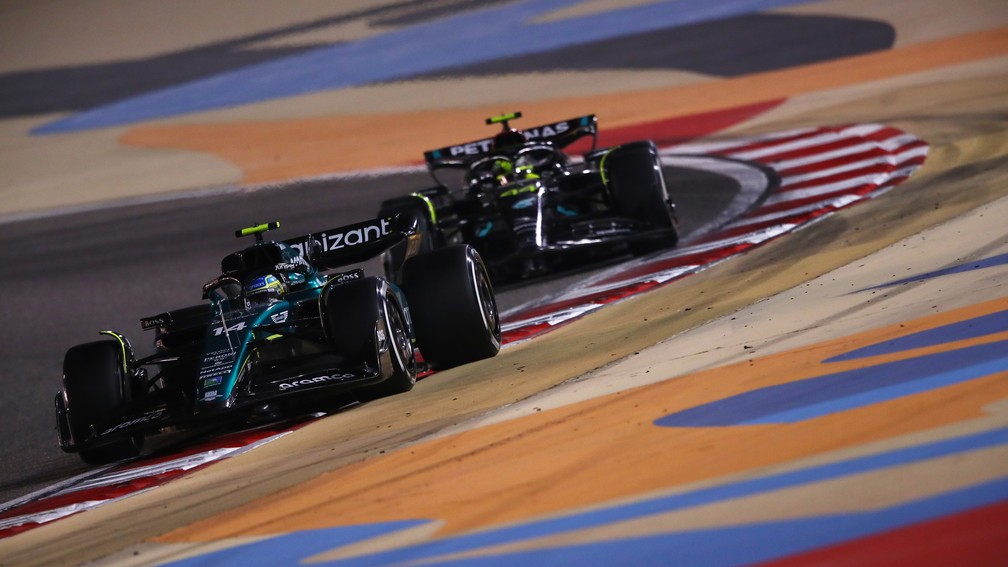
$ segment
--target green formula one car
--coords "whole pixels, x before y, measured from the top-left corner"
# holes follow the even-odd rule
[[[242,423],[265,416],[282,416],[329,398],[350,393],[364,400],[410,391],[417,377],[417,348],[425,364],[439,370],[494,356],[500,348],[500,325],[494,296],[483,261],[472,247],[461,245],[416,255],[421,236],[414,219],[395,215],[280,242],[263,240],[263,233],[280,225],[271,223],[240,230],[235,236],[254,236],[256,243],[222,259],[222,273],[203,287],[204,303],[141,319],[141,327],[154,333],[154,354],[137,360],[130,342],[121,332],[101,331],[108,338],[69,348],[63,363],[63,386],[55,398],[59,444],[66,452],[76,452],[89,464],[107,463],[139,455],[145,437],[163,430],[220,422]],[[398,245],[407,249],[400,282],[393,283],[382,277],[366,277],[361,269],[346,269]]]

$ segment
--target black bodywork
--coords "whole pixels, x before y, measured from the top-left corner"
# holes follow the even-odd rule
[[[677,245],[678,225],[674,206],[668,194],[655,144],[647,140],[596,150],[597,118],[589,115],[518,131],[509,129],[508,121],[521,116],[519,112],[486,120],[488,124],[503,123],[503,130],[497,136],[424,152],[426,164],[437,186],[382,203],[381,214],[406,213],[416,215],[420,223],[430,225],[430,240],[422,244],[427,249],[463,242],[477,248],[496,282],[542,274],[564,265],[627,252],[640,254]],[[564,148],[585,137],[592,137],[591,149],[576,158],[565,153]],[[393,279],[398,258],[395,249],[386,255],[386,274]]]

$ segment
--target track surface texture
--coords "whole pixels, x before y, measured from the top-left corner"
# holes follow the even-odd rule
[[[295,2],[210,6],[196,1],[136,3],[101,0],[89,3],[7,3],[0,11],[0,388],[0,565],[298,564],[563,564],[999,564],[1008,553],[1008,347],[1008,236],[1002,220],[1008,213],[1008,8],[996,1],[967,0],[951,14],[941,1],[867,2],[556,0],[545,2]],[[687,237],[679,251],[637,262],[622,258],[498,291],[500,304],[514,315],[511,344],[495,358],[426,377],[411,393],[234,436],[171,437],[154,444],[151,467],[188,454],[192,462],[144,475],[141,488],[110,483],[101,506],[85,505],[58,489],[91,490],[102,476],[56,447],[52,408],[64,351],[106,327],[126,332],[145,348],[137,318],[199,301],[199,290],[235,246],[234,228],[277,218],[288,236],[370,218],[382,199],[430,185],[417,163],[424,150],[486,135],[485,116],[521,109],[528,125],[590,113],[599,115],[602,145],[653,137],[663,149],[665,169]],[[779,192],[746,201],[744,182],[695,161],[712,157],[769,173]],[[889,146],[886,159],[829,136],[852,130]],[[758,240],[753,231],[775,230],[808,201],[801,229]],[[709,255],[736,235],[746,235],[738,254]],[[602,306],[618,283],[634,290]],[[556,325],[568,306],[593,306]],[[850,207],[852,186],[871,198]]]

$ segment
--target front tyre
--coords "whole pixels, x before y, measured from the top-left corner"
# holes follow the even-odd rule
[[[642,254],[663,248],[675,246],[678,242],[678,224],[674,206],[668,193],[658,152],[652,141],[630,143],[616,148],[602,158],[601,164],[614,206],[620,215],[639,221],[643,224],[645,230],[651,233],[648,237],[631,242],[630,247],[633,254]]]
[[[382,381],[373,386],[362,388],[359,393],[362,398],[371,399],[411,391],[416,379],[416,364],[408,329],[403,316],[403,310],[388,283],[380,278],[370,277],[327,287],[322,294],[325,333],[333,351],[345,359],[349,364],[376,363],[383,377]]]
[[[413,389],[416,382],[416,358],[409,332],[402,313],[402,309],[390,294],[387,298],[383,311],[383,315],[385,323],[385,332],[388,348],[389,362],[392,372],[390,377],[376,385],[363,388],[358,392],[358,397],[363,401],[386,397],[407,392]]]
[[[123,346],[115,341],[98,341],[73,347],[66,353],[63,366],[64,383],[62,397],[57,404],[58,412],[66,412],[58,416],[76,445],[84,443],[128,419],[132,394],[125,365]],[[86,463],[96,465],[109,463],[138,456],[143,447],[143,435],[136,435],[79,449],[79,455]]]
[[[469,245],[455,245],[411,258],[404,264],[402,289],[406,295],[420,351],[424,358],[434,369],[444,369],[495,356],[501,345],[500,320],[489,277],[481,256]]]

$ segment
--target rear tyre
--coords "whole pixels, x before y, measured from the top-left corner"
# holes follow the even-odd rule
[[[132,394],[125,366],[122,345],[114,341],[99,341],[72,347],[65,355],[63,368],[64,378],[64,393],[66,397],[66,424],[75,443],[79,444],[128,419]],[[137,456],[143,448],[143,435],[137,435],[78,450],[80,456],[87,464],[105,464]]]
[[[404,265],[402,288],[407,297],[410,312],[421,354],[436,369],[443,369],[494,356],[500,349],[501,337],[499,316],[489,277],[483,262],[478,253],[469,245],[455,245],[411,258]]]
[[[654,231],[650,237],[630,242],[631,252],[638,255],[674,246],[678,243],[678,224],[674,206],[669,197],[657,149],[651,141],[643,141],[620,146],[604,157],[601,163],[616,208],[620,215],[642,222],[648,231]]]

